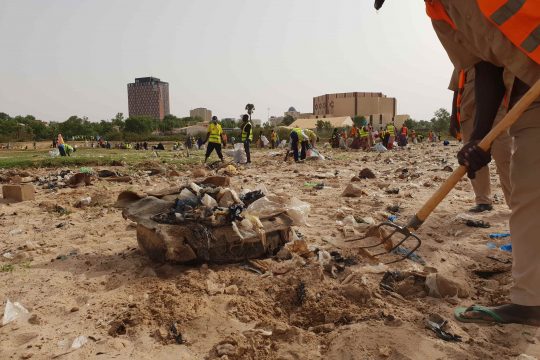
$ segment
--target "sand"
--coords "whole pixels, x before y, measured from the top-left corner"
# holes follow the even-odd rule
[[[512,258],[505,252],[488,248],[486,243],[506,244],[510,239],[489,240],[490,233],[507,231],[510,212],[504,203],[496,172],[492,171],[493,192],[496,196],[495,211],[473,217],[491,223],[489,230],[465,226],[466,210],[474,205],[469,181],[463,180],[417,233],[424,243],[418,253],[426,262],[426,267],[410,260],[390,265],[388,269],[426,274],[436,273],[454,281],[469,296],[440,298],[430,297],[413,283],[403,283],[399,294],[384,290],[379,286],[383,273],[368,273],[366,266],[377,265],[359,247],[363,242],[345,242],[345,238],[358,237],[366,231],[366,225],[346,225],[348,215],[380,223],[393,214],[386,209],[393,206],[398,223],[404,223],[448,175],[445,166],[456,167],[457,146],[423,144],[411,146],[409,150],[381,154],[324,150],[329,160],[285,164],[281,155],[271,157],[272,151],[254,151],[252,166],[239,166],[239,173],[231,177],[231,187],[237,190],[263,184],[271,191],[289,193],[312,205],[307,225],[296,228],[310,247],[319,251],[337,251],[350,260],[342,269],[320,264],[316,257],[295,257],[291,260],[266,259],[263,264],[276,271],[261,275],[247,270],[239,264],[183,266],[153,263],[138,249],[134,224],[122,218],[121,211],[112,206],[123,189],[145,192],[181,185],[194,179],[189,171],[170,178],[166,173],[150,176],[143,173],[145,166],[108,168],[131,175],[132,183],[113,183],[97,179],[90,186],[52,190],[38,188],[35,201],[0,205],[0,286],[0,309],[3,313],[7,299],[21,303],[30,314],[0,328],[0,359],[237,359],[514,359],[523,354],[540,358],[539,332],[536,328],[518,325],[490,326],[457,323],[453,318],[453,309],[458,305],[507,303],[511,283],[510,266],[487,257],[495,256],[504,261]],[[449,321],[448,330],[462,337],[463,342],[445,342],[425,327],[425,316],[436,313]],[[362,190],[359,197],[341,197],[344,190],[365,167],[373,171],[376,179],[355,179],[354,185]],[[31,176],[45,176],[60,169],[28,170]],[[90,196],[93,203],[83,208],[73,207],[79,199]],[[78,350],[70,347],[78,336],[85,336],[87,341]],[[319,190],[304,184],[324,181],[325,187]],[[399,194],[386,193],[390,189],[400,189]]]

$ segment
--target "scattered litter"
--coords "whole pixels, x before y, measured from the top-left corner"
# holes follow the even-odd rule
[[[466,225],[470,227],[483,228],[489,228],[492,226],[487,222],[482,221],[484,220],[472,220],[470,219],[466,221]]]
[[[175,323],[173,323],[170,328],[169,330],[176,343],[181,345],[186,343],[186,341],[183,337],[180,331],[178,331],[177,324]]]
[[[493,233],[488,236],[492,239],[497,239],[509,237],[512,235],[509,233]]]
[[[14,229],[10,231],[9,234],[11,236],[19,235],[23,233],[23,230],[21,229]]]
[[[425,265],[426,263],[424,259],[415,253],[412,254],[408,256],[408,260],[409,259],[413,261],[422,265]],[[392,251],[394,254],[399,255],[405,256],[411,251],[401,246],[400,246],[398,247]]]
[[[436,333],[437,336],[441,339],[450,342],[461,342],[462,340],[461,336],[452,334],[444,330],[448,322],[438,315],[432,313],[426,320],[426,327]]]
[[[388,215],[388,220],[391,222],[396,222],[398,218],[396,215],[390,215],[389,217]]]
[[[76,338],[75,338],[71,346],[71,349],[75,350],[80,348],[85,345],[88,341],[88,338],[85,336],[80,336]]]
[[[501,251],[512,252],[512,244],[510,243],[508,244],[507,244],[500,246]]]
[[[74,206],[77,208],[83,208],[91,204],[92,198],[90,197],[84,197],[77,201]]]
[[[385,192],[387,194],[399,194],[400,190],[399,188],[393,188],[391,189],[386,189]]]
[[[29,313],[28,310],[23,307],[19,302],[16,302],[12,303],[8,298],[7,300],[2,321],[2,326],[4,326],[9,323],[18,319],[22,316],[23,316]]]
[[[453,172],[454,171],[452,167],[447,165],[447,167],[446,165],[443,169],[443,171],[449,172]]]

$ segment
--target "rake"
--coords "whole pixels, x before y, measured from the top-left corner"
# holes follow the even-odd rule
[[[381,240],[375,244],[367,246],[362,246],[363,249],[375,248],[383,246],[385,250],[372,256],[375,257],[400,251],[403,255],[401,258],[385,263],[388,264],[395,263],[410,258],[421,245],[422,241],[415,233],[430,215],[467,172],[466,166],[459,166],[439,188],[408,223],[403,226],[390,222],[383,222],[377,226]],[[523,113],[534,101],[540,97],[540,81],[539,79],[506,115],[482,140],[478,145],[482,149],[486,151],[490,149],[493,142],[497,137],[515,123]],[[361,238],[346,240],[348,242],[363,240],[366,236]],[[413,245],[409,248],[405,248],[401,246],[410,243]]]

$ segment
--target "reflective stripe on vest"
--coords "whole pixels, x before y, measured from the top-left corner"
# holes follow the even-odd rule
[[[304,136],[302,130],[303,129],[297,128],[293,128],[293,132],[296,132],[298,136],[298,140],[300,141],[304,141]]]
[[[362,127],[359,132],[360,134],[360,138],[363,138],[368,137],[368,132]]]
[[[426,8],[426,12],[429,17],[433,20],[438,21],[443,21],[450,25],[455,31],[457,28],[455,24],[448,14],[446,10],[440,0],[425,0]]]
[[[209,126],[208,131],[210,133],[209,140],[207,141],[214,143],[221,144],[221,132],[222,134],[221,126],[218,124],[214,124],[212,122]]]
[[[393,125],[388,125],[387,128],[388,133],[392,136],[395,136],[395,129]]]
[[[538,64],[540,64],[540,2],[537,0],[477,0],[478,5],[482,13],[518,48]]]
[[[245,128],[248,124],[251,125],[250,121],[249,123],[248,121],[242,128],[242,135],[241,133],[242,142],[244,142],[247,138],[247,131],[246,133]],[[253,139],[253,127],[251,127],[249,139],[251,142]]]

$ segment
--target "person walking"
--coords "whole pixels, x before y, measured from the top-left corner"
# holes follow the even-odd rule
[[[215,150],[218,156],[222,162],[224,161],[221,149],[223,131],[221,126],[218,122],[217,116],[213,116],[211,121],[208,127],[208,130],[206,138],[202,144],[208,142],[204,163],[206,162],[213,151]]]
[[[246,155],[248,165],[250,162],[251,164],[250,149],[251,143],[253,140],[253,128],[251,123],[249,120],[249,115],[245,114],[242,117],[242,122],[241,127],[242,131],[241,136],[242,143],[244,144],[244,148]]]

